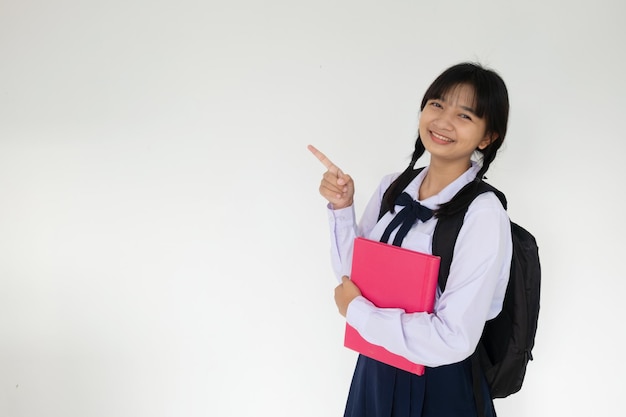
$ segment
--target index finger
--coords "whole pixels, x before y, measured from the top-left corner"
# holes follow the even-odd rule
[[[308,145],[307,147],[328,170],[336,174],[340,174],[341,170],[324,154],[312,145]]]

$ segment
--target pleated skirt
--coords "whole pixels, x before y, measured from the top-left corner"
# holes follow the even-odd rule
[[[360,355],[357,362],[348,397],[344,417],[477,417],[476,407],[472,385],[472,370],[470,358],[454,364],[431,368],[427,367],[423,376],[419,376]],[[497,417],[485,379],[482,376],[485,417]]]

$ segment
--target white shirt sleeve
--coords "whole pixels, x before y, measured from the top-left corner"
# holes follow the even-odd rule
[[[378,189],[371,197],[365,209],[360,222],[357,227],[354,205],[343,209],[334,210],[330,204],[327,206],[331,240],[331,263],[336,276],[339,282],[341,282],[341,277],[345,275],[349,276],[351,272],[352,253],[354,240],[357,236],[368,236],[371,231],[377,222],[382,198],[385,191],[398,174],[395,174],[384,177]]]

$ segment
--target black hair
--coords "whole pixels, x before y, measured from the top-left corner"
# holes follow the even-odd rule
[[[425,93],[420,108],[421,112],[430,99],[441,99],[454,89],[462,85],[470,85],[474,91],[474,109],[477,116],[486,119],[486,132],[492,134],[494,138],[489,145],[482,149],[476,149],[482,156],[482,165],[474,181],[463,188],[451,201],[441,205],[435,213],[438,217],[450,215],[464,207],[469,203],[472,195],[472,187],[477,187],[489,168],[503,142],[507,129],[509,109],[508,92],[505,84],[501,77],[494,71],[473,63],[462,63],[450,67],[435,79]],[[393,211],[396,199],[414,178],[414,171],[416,162],[426,151],[418,132],[410,164],[390,186],[383,196],[382,205],[384,211]]]

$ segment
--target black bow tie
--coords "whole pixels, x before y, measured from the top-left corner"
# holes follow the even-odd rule
[[[385,230],[380,240],[382,242],[388,243],[391,232],[400,226],[399,230],[394,238],[393,245],[397,246],[401,246],[402,242],[413,225],[418,219],[424,222],[430,219],[433,215],[433,211],[414,200],[412,198],[408,193],[404,192],[394,201],[396,205],[405,206],[402,210],[396,214]]]

